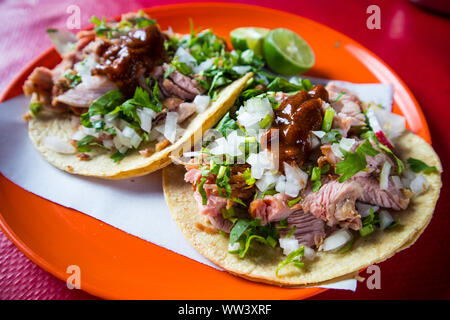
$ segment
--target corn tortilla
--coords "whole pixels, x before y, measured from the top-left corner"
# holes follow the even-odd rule
[[[100,149],[92,151],[90,160],[84,161],[79,159],[76,154],[64,154],[56,152],[47,147],[43,142],[45,137],[57,137],[64,141],[70,141],[71,137],[78,129],[71,124],[70,117],[65,116],[45,115],[34,117],[29,121],[29,135],[34,145],[46,160],[58,168],[73,174],[92,176],[109,179],[120,179],[143,175],[160,169],[171,163],[170,154],[180,152],[181,148],[186,144],[194,143],[197,138],[201,138],[201,133],[212,127],[227,111],[233,104],[247,82],[251,77],[253,73],[248,73],[222,90],[217,98],[210,107],[200,114],[196,114],[183,123],[185,131],[179,140],[162,150],[154,153],[147,157],[143,156],[136,149],[129,153],[124,159],[117,163],[110,159],[111,153]]]
[[[228,253],[228,237],[218,233],[211,234],[200,230],[196,227],[197,223],[207,224],[207,219],[198,212],[197,205],[193,197],[193,192],[191,184],[184,182],[185,169],[181,166],[172,165],[163,170],[163,187],[166,200],[173,218],[182,232],[198,251],[213,262],[233,274],[250,280],[283,286],[301,286],[322,283],[354,273],[370,265],[384,261],[398,252],[410,246],[415,242],[431,220],[442,183],[440,174],[442,167],[439,158],[431,146],[418,136],[409,132],[400,137],[396,143],[399,155],[404,160],[410,157],[419,159],[431,166],[436,166],[439,172],[424,175],[430,186],[426,192],[412,199],[409,206],[406,210],[392,213],[394,219],[400,218],[400,225],[390,230],[382,231],[378,229],[372,234],[364,238],[359,237],[355,242],[351,250],[344,254],[328,252],[318,252],[314,261],[306,263],[306,267],[302,270],[292,265],[287,266],[280,270],[278,277],[275,273],[278,264],[286,258],[279,247],[274,249],[255,243],[245,258],[241,259],[235,254]]]

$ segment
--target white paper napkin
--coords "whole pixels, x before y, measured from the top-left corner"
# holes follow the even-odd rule
[[[128,233],[192,259],[217,269],[221,269],[196,251],[178,229],[171,217],[163,196],[161,176],[160,172],[141,177],[124,180],[114,181],[83,177],[69,174],[50,165],[36,150],[28,137],[27,124],[21,116],[27,112],[29,99],[23,96],[19,96],[0,105],[0,172],[7,178],[26,190],[32,193],[56,203],[77,210],[102,221]],[[386,101],[392,101],[392,87],[378,84],[358,85],[344,83],[352,86],[350,90],[368,99],[390,107]],[[339,289],[356,290],[356,280],[345,280],[326,287]]]

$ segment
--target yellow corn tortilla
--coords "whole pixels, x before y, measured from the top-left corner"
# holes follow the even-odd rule
[[[160,169],[171,163],[170,155],[179,153],[184,145],[192,143],[201,138],[201,133],[212,127],[227,111],[233,104],[247,82],[252,77],[252,73],[248,73],[222,90],[217,98],[210,107],[200,114],[196,114],[183,123],[185,131],[179,140],[160,151],[154,153],[147,157],[142,155],[136,149],[129,153],[124,159],[117,163],[110,159],[111,153],[100,149],[90,152],[91,159],[86,161],[81,160],[74,154],[62,154],[49,149],[43,142],[45,137],[52,136],[57,137],[64,141],[68,141],[77,130],[71,123],[70,117],[65,116],[43,115],[29,119],[29,135],[34,145],[46,160],[58,168],[70,173],[88,176],[92,176],[109,179],[120,179],[143,175]]]
[[[328,252],[318,252],[314,261],[305,263],[306,268],[302,270],[292,265],[281,268],[278,278],[275,274],[278,264],[286,258],[279,247],[274,249],[260,244],[254,243],[245,258],[241,259],[235,254],[228,253],[228,237],[219,233],[209,233],[201,230],[195,225],[199,223],[208,226],[207,219],[198,212],[197,204],[193,197],[193,192],[191,184],[184,182],[185,169],[181,166],[172,165],[163,170],[163,187],[166,200],[173,218],[182,232],[198,251],[213,262],[233,274],[250,280],[283,286],[300,286],[322,283],[354,273],[372,264],[381,262],[413,244],[424,230],[430,221],[440,192],[442,167],[439,158],[431,146],[418,136],[409,132],[400,137],[396,142],[398,152],[402,159],[414,158],[419,159],[431,166],[436,166],[439,172],[424,175],[430,186],[426,192],[412,199],[409,206],[406,210],[397,212],[391,211],[393,217],[400,220],[400,224],[396,227],[389,230],[382,231],[378,229],[372,234],[364,238],[359,237],[355,242],[351,250],[344,254]]]

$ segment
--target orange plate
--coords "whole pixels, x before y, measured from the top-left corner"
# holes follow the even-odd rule
[[[70,265],[78,265],[81,269],[81,288],[98,297],[119,299],[300,299],[309,297],[325,290],[317,288],[290,289],[255,283],[222,272],[130,235],[74,210],[63,207],[25,191],[0,175],[0,224],[4,232],[27,257],[49,272],[63,280],[67,278],[66,268]],[[395,86],[394,111],[406,117],[409,128],[430,142],[430,136],[427,125],[421,110],[408,88],[390,68],[376,56],[359,44],[346,36],[316,22],[284,12],[254,6],[219,3],[201,3],[153,7],[145,11],[157,20],[163,30],[170,26],[177,32],[185,33],[189,32],[188,18],[192,18],[196,28],[212,28],[218,34],[227,38],[232,29],[245,26],[256,26],[269,28],[286,27],[300,34],[312,47],[316,55],[316,65],[308,74],[312,76],[358,82],[372,82],[391,83]],[[12,83],[2,97],[3,101],[21,93],[21,86],[26,78],[35,67],[41,65],[52,67],[60,60],[54,49],[50,49],[29,65]],[[335,47],[339,40],[341,45]]]

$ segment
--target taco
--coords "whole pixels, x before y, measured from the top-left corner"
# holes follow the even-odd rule
[[[347,275],[384,260],[413,244],[424,230],[431,219],[441,187],[441,163],[433,148],[420,137],[406,130],[404,118],[391,113],[372,103],[361,102],[356,95],[330,81],[326,87],[307,85],[296,93],[267,92],[251,97],[242,103],[242,93],[236,110],[229,113],[219,122],[213,134],[203,141],[203,148],[177,160],[175,164],[163,169],[163,189],[171,214],[184,235],[204,256],[231,273],[251,280],[285,286],[299,286],[321,283]]]
[[[51,164],[70,173],[114,179],[142,175],[159,169],[171,162],[169,155],[186,142],[191,142],[195,131],[210,126],[224,115],[251,76],[252,61],[241,61],[238,56],[227,50],[226,42],[210,30],[184,35],[160,30],[156,22],[143,12],[123,14],[118,22],[93,17],[94,29],[75,34],[53,29],[46,30],[63,60],[53,69],[38,67],[33,71],[24,85],[24,94],[31,96],[30,111],[26,118],[29,122],[29,135],[36,148]]]

